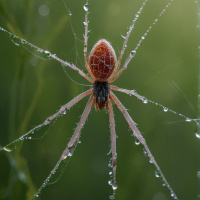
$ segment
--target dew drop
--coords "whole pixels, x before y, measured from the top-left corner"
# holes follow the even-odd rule
[[[112,187],[113,190],[115,190],[119,187],[118,186],[117,184],[113,184]]]
[[[83,23],[86,27],[87,24],[88,23],[84,21]]]
[[[145,156],[148,156],[148,154],[145,148],[143,148],[143,152]]]
[[[135,17],[138,18],[139,16],[139,14],[135,14]]]
[[[66,114],[66,110],[62,113],[65,115]]]
[[[115,198],[113,197],[115,196],[111,195],[110,194],[109,199],[113,200]]]
[[[49,57],[51,54],[48,50],[45,50],[44,53],[47,54],[45,55]]]
[[[191,122],[193,120],[189,118],[186,118],[185,121],[187,122]]]
[[[11,152],[13,150],[8,147],[5,147],[2,149],[8,152]]]
[[[112,175],[112,171],[110,171],[109,173],[110,177]]]
[[[135,138],[135,144],[138,145],[140,144],[140,142],[136,136]]]
[[[87,4],[86,3],[83,7],[86,12],[88,12],[89,8],[89,5]]]
[[[167,112],[168,110],[169,109],[165,107],[163,108],[164,112]]]
[[[110,179],[108,182],[109,185],[112,185],[112,181]]]
[[[155,175],[157,178],[161,177],[159,170],[155,170]]]
[[[26,44],[26,41],[23,39],[21,39],[21,42],[22,44]]]
[[[200,132],[198,130],[195,132],[195,136],[199,139],[200,139]]]
[[[30,136],[26,139],[32,139],[32,137]]]
[[[148,102],[149,101],[145,98],[143,98],[142,102],[143,100],[143,103],[147,104]]]
[[[197,177],[200,178],[200,171],[197,171]]]
[[[133,52],[132,50],[130,54],[132,58],[133,57],[134,57],[136,53],[136,51],[134,49]]]
[[[18,37],[12,34],[12,35],[9,36],[12,41],[16,46],[20,46],[20,41]]]

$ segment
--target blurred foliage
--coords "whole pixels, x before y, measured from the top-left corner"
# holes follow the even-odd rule
[[[148,34],[125,72],[114,84],[122,88],[135,89],[138,93],[190,118],[197,118],[198,74],[198,32],[197,27],[197,8],[195,1],[181,0],[175,0]],[[10,39],[8,34],[0,32],[0,128],[0,146],[4,146],[37,125],[41,123],[63,105],[89,87],[77,84],[69,79],[58,62],[51,60],[43,60],[34,55],[34,50],[16,46]],[[198,189],[198,180],[196,175],[199,168],[199,141],[195,136],[196,124],[185,122],[183,117],[164,111],[160,107],[150,104],[144,104],[132,96],[115,92],[138,125],[139,130],[143,133],[149,147],[174,191],[181,200],[197,199]],[[65,60],[72,62],[85,71],[83,56],[84,12],[83,8],[84,0],[65,1],[68,8],[71,12],[71,21],[63,2],[55,0],[0,0],[0,26],[36,45],[53,53]],[[23,145],[11,153],[0,151],[0,199],[8,199],[23,200],[28,199],[37,191],[56,163],[70,138],[84,108],[87,101],[87,97],[72,108],[52,126],[44,138],[37,140],[26,140]],[[108,168],[110,141],[108,116],[106,110],[99,112],[93,109],[82,132],[81,141],[58,182],[48,186],[41,192],[40,199],[77,199],[107,199],[112,193],[111,187],[107,183],[109,179]],[[156,200],[164,200],[171,199],[169,191],[162,185],[162,181],[154,176],[155,169],[143,154],[142,145],[136,146],[127,123],[119,111],[114,106],[117,136],[118,134],[117,145],[118,159],[117,176],[118,188],[116,192],[116,199],[130,200],[134,199],[141,200],[151,199]],[[100,38],[104,38],[111,42],[118,56],[123,42],[121,35],[125,35],[127,30],[143,1],[121,0],[90,1],[89,28],[89,51]],[[170,0],[149,0],[136,24],[123,59],[123,63],[131,50],[133,50],[140,38]],[[88,84],[84,79],[70,69],[65,70],[77,83]],[[73,29],[77,38],[75,39]]]

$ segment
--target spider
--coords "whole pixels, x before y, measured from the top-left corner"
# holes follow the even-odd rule
[[[161,177],[164,183],[169,190],[173,198],[177,200],[177,197],[167,181],[149,149],[144,138],[138,129],[135,123],[123,105],[113,92],[113,90],[133,95],[137,98],[145,102],[147,100],[142,96],[141,96],[134,91],[120,88],[110,84],[118,79],[127,68],[129,63],[135,55],[138,47],[130,53],[124,64],[121,67],[121,63],[128,41],[129,37],[134,27],[137,18],[134,19],[125,37],[123,45],[118,58],[116,56],[114,49],[108,41],[104,39],[99,40],[93,47],[87,59],[88,47],[88,16],[89,4],[84,4],[85,18],[84,26],[85,24],[84,45],[84,58],[85,66],[90,76],[87,75],[74,65],[62,60],[55,55],[34,46],[36,48],[50,57],[78,72],[83,77],[93,85],[92,88],[82,93],[60,108],[60,110],[48,118],[40,125],[31,130],[31,131],[36,130],[42,126],[50,124],[54,119],[63,114],[74,105],[87,96],[89,96],[89,99],[79,122],[71,138],[56,165],[47,178],[45,182],[48,182],[59,166],[61,162],[69,157],[73,151],[77,143],[85,123],[92,108],[95,107],[99,110],[107,109],[109,116],[111,140],[111,150],[112,158],[111,162],[112,174],[112,179],[110,183],[114,191],[117,189],[116,176],[117,158],[116,147],[116,140],[115,123],[112,103],[117,106],[125,118],[134,135],[137,139],[144,147],[144,151],[156,168],[156,172],[157,176]],[[44,183],[33,197],[37,197],[45,185]],[[23,138],[30,133],[30,130]],[[3,147],[5,151],[7,146]],[[143,5],[139,11],[143,8],[144,4]]]

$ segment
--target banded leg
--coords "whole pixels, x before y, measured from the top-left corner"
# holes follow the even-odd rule
[[[112,104],[110,99],[108,99],[108,104],[107,109],[108,109],[110,125],[111,139],[111,144],[112,160],[112,186],[113,190],[117,189],[116,178],[116,173],[117,161],[116,144],[116,138],[115,125],[113,109]]]
[[[110,98],[117,106],[124,116],[129,125],[133,132],[135,136],[140,142],[144,147],[144,149],[147,154],[149,158],[151,163],[153,163],[159,173],[159,174],[163,181],[164,182],[171,193],[171,197],[172,195],[174,199],[177,199],[177,197],[167,181],[162,172],[160,168],[154,158],[147,145],[145,140],[138,129],[137,128],[135,123],[130,116],[125,108],[121,103],[118,98],[114,95],[112,91],[110,93]]]

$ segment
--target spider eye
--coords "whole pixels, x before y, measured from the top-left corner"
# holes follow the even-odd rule
[[[89,58],[89,64],[91,71],[96,79],[96,80],[101,81],[103,82],[108,80],[112,74],[113,71],[115,66],[116,60],[116,55],[114,50],[110,43],[104,39],[100,40],[94,45],[94,46],[90,53]]]

